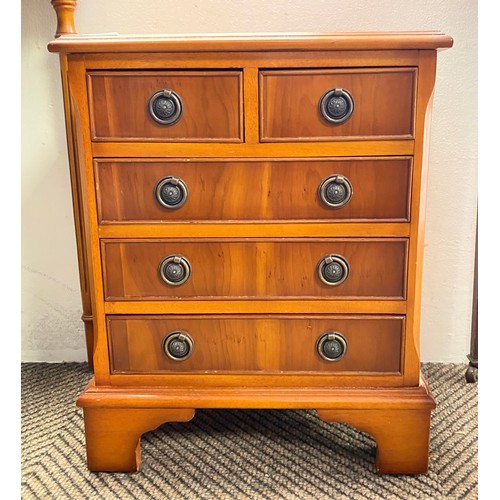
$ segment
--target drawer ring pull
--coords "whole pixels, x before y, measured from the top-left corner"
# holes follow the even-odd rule
[[[330,286],[338,286],[346,280],[350,271],[349,262],[342,256],[334,254],[330,254],[322,258],[318,263],[317,272],[318,276],[323,283]]]
[[[192,272],[190,262],[183,255],[169,255],[162,260],[158,269],[161,279],[167,284],[171,286],[179,286],[185,283],[190,277]]]
[[[159,180],[154,189],[155,198],[162,207],[169,209],[177,209],[183,206],[186,202],[189,196],[189,191],[185,182],[180,178],[171,176],[167,176]]]
[[[316,344],[316,349],[319,355],[325,360],[330,362],[338,361],[346,355],[348,346],[346,338],[339,332],[335,331],[327,331],[318,338]]]
[[[164,339],[162,345],[163,350],[169,358],[175,361],[182,361],[188,358],[192,354],[194,347],[194,341],[188,333],[182,330],[176,330],[167,334]]]
[[[350,92],[342,88],[333,88],[324,93],[319,102],[319,107],[321,115],[328,123],[339,124],[346,122],[351,116],[354,110],[354,100]]]
[[[148,109],[151,117],[158,123],[162,125],[173,125],[179,121],[183,112],[183,105],[180,96],[175,92],[171,90],[160,90],[153,94],[149,100]]]
[[[341,208],[348,204],[353,194],[353,188],[348,178],[339,174],[334,174],[324,179],[320,184],[318,188],[318,193],[321,200],[327,207],[337,209]]]

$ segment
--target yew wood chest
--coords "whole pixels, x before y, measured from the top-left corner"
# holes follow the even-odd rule
[[[435,405],[420,371],[419,331],[428,137],[437,48],[452,47],[451,38],[439,32],[133,37],[75,35],[72,17],[74,2],[52,0],[58,14],[58,33],[48,50],[60,54],[83,305],[89,357],[95,377],[77,401],[84,412],[88,465],[94,471],[133,471],[140,466],[140,435],[168,421],[189,421],[200,408],[314,408],[321,420],[346,422],[372,435],[377,443],[377,469],[386,473],[419,473],[427,471],[430,416]]]

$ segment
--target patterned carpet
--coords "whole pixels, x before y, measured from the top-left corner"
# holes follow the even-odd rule
[[[280,499],[385,499],[477,499],[477,385],[464,382],[465,364],[423,364],[423,370],[438,405],[432,416],[430,470],[428,474],[417,476],[383,476],[374,472],[375,443],[370,437],[345,424],[327,424],[320,421],[312,411],[210,410],[199,411],[190,423],[164,425],[155,431],[144,435],[142,441],[142,469],[136,474],[91,473],[86,469],[82,411],[74,405],[75,399],[91,377],[86,364],[79,363],[57,364],[23,363],[22,368],[22,499]]]

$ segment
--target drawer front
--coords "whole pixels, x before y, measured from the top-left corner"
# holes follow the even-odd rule
[[[406,253],[407,243],[405,239],[388,239],[333,239],[311,240],[296,239],[256,241],[252,240],[202,240],[198,241],[166,240],[103,240],[103,251],[105,296],[107,300],[155,300],[178,298],[249,298],[253,297],[288,298],[306,297],[323,298],[378,298],[403,299],[405,294]],[[335,285],[327,284],[328,280],[335,280]],[[159,270],[163,262],[163,278]]]
[[[261,88],[261,140],[269,142],[278,141],[325,141],[355,139],[413,138],[416,70],[412,68],[374,68],[362,69],[267,71],[261,72],[260,84]],[[338,99],[340,115],[337,122],[328,121],[328,117],[335,118],[335,114],[329,114],[329,110],[335,109],[335,99]],[[327,94],[336,89],[339,95],[342,89],[348,92],[348,96]],[[322,103],[325,110],[326,117],[322,115],[321,107]]]
[[[144,72],[90,72],[88,77],[92,136],[95,141],[193,141],[242,142],[242,87],[241,72],[231,71],[202,71]],[[152,99],[155,94],[162,91],[173,91],[175,95],[159,95]],[[166,124],[158,122],[153,115],[165,121],[176,120]]]
[[[409,220],[409,192],[411,177],[411,158],[354,159],[250,161],[246,160],[160,161],[127,160],[99,161],[95,164],[99,218],[101,222],[108,223],[127,221],[158,222],[170,221],[291,220]],[[174,198],[169,198],[162,190],[173,189]]]
[[[335,316],[323,317],[304,317],[206,316],[202,317],[184,316],[163,316],[129,317],[110,316],[108,320],[108,333],[112,369],[114,373],[201,372],[249,371],[260,372],[353,372],[396,373],[401,371],[401,350],[404,319],[400,317]],[[334,349],[326,352],[335,352],[336,360],[326,360],[319,354],[318,347],[324,334],[332,335],[332,331],[340,334],[345,341],[346,349],[343,353]],[[175,347],[175,341],[181,342],[180,350]],[[330,341],[335,343],[339,336],[335,335]],[[166,352],[180,353],[172,356]],[[185,336],[179,339],[179,332]]]

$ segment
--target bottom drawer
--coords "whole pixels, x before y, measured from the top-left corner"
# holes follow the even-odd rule
[[[305,372],[370,372],[376,374],[401,373],[402,343],[404,318],[399,316],[370,316],[338,315],[304,317],[299,315],[289,316],[278,315],[268,316],[245,315],[233,316],[226,315],[196,316],[108,316],[108,333],[112,373],[214,373],[243,372],[262,373]]]

